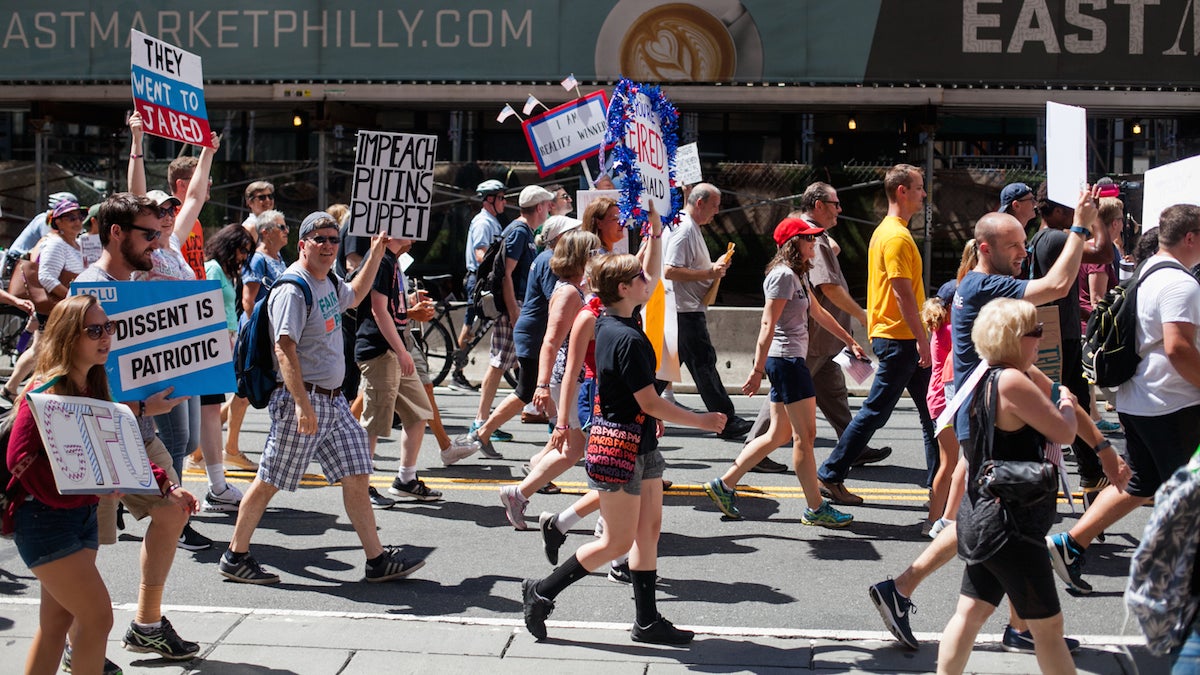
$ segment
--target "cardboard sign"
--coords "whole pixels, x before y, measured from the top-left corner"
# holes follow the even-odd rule
[[[214,280],[199,281],[105,282],[72,283],[71,293],[96,295],[109,319],[117,324],[106,368],[114,400],[126,401],[143,399],[170,386],[174,387],[172,397],[235,392],[231,344],[219,282]]]
[[[702,173],[697,143],[691,143],[678,147],[676,154],[676,171],[678,183],[683,186],[692,185],[703,181]]]
[[[349,234],[371,237],[386,233],[389,237],[423,241],[429,238],[430,208],[433,196],[433,177],[437,145],[437,136],[359,130],[354,171]]]
[[[1141,223],[1143,233],[1158,227],[1160,213],[1168,207],[1177,204],[1187,204],[1200,205],[1200,192],[1197,188],[1200,184],[1200,156],[1195,156],[1148,170],[1144,176],[1143,210]]]
[[[1061,326],[1059,316],[1059,309],[1057,305],[1045,305],[1037,307],[1037,321],[1043,324],[1043,335],[1039,342],[1038,355],[1034,365],[1054,382],[1062,382],[1062,361],[1063,355]]]
[[[1047,114],[1046,137],[1048,196],[1050,200],[1072,209],[1079,201],[1080,191],[1087,182],[1087,155],[1086,112],[1084,108],[1059,104],[1047,101]]]
[[[540,176],[545,177],[563,168],[583,161],[596,155],[603,145],[606,128],[606,116],[607,102],[603,91],[599,91],[556,107],[541,115],[524,120],[522,126],[526,140]]]
[[[210,131],[203,89],[203,77],[200,57],[136,30],[130,30],[132,90],[135,106],[142,118],[144,128],[147,133],[181,142],[211,147]]]
[[[640,172],[645,196],[653,202],[659,214],[666,215],[672,213],[669,158],[663,137],[660,121],[647,94],[638,92],[630,103],[635,114],[627,127],[623,144],[635,153],[637,167]]]
[[[160,491],[154,477],[135,416],[129,408],[121,404],[91,398],[29,393],[28,401],[49,459],[57,489],[62,495],[122,493],[156,494]]]

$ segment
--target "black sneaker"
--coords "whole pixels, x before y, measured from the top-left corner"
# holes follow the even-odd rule
[[[462,370],[453,372],[451,380],[448,386],[452,389],[460,391],[471,392],[475,392],[479,390],[479,385],[472,384],[466,377]]]
[[[909,618],[916,609],[910,599],[903,596],[897,591],[893,580],[889,579],[869,587],[869,597],[875,605],[885,625],[892,635],[909,649],[916,650],[920,647],[919,642],[911,630]]]
[[[64,653],[61,665],[61,671],[68,673],[72,673],[72,653],[70,643],[64,644]],[[123,675],[123,671],[121,667],[105,657],[103,669],[102,671],[103,675]]]
[[[1018,631],[1010,625],[1006,625],[1002,639],[1002,648],[1007,652],[1035,654],[1034,639],[1030,631]],[[1064,636],[1065,643],[1070,653],[1074,654],[1078,653],[1080,646],[1079,640]]]
[[[889,445],[881,448],[873,448],[869,447],[865,448],[851,464],[852,467],[860,467],[865,465],[879,462],[889,457],[893,453]]]
[[[616,583],[631,584],[632,579],[628,563],[627,561],[620,563],[615,563],[611,565],[607,576],[608,580]]]
[[[768,456],[762,459],[755,466],[750,469],[751,472],[762,473],[787,473],[790,469],[787,465],[777,462]]]
[[[558,514],[544,512],[539,515],[539,526],[541,533],[546,557],[551,565],[558,565],[559,550],[566,539],[566,534],[560,531],[557,526],[558,522]]]
[[[269,572],[258,563],[251,555],[247,554],[237,563],[230,562],[227,551],[222,557],[219,563],[219,570],[221,575],[235,582],[261,585],[279,583],[280,579],[279,575]]]
[[[635,622],[631,631],[632,641],[657,644],[676,645],[688,644],[696,637],[694,632],[677,628],[660,614],[655,621],[648,626],[644,627]]]
[[[753,425],[752,421],[735,416],[728,420],[723,431],[718,434],[718,437],[725,440],[742,440]]]
[[[373,508],[379,510],[388,509],[395,505],[396,500],[383,496],[375,487],[370,486],[368,491],[369,493],[369,499]]]
[[[425,560],[412,561],[399,557],[399,550],[394,547],[385,547],[382,560],[374,565],[367,563],[365,573],[366,581],[373,583],[379,583],[406,577],[425,565]]]
[[[184,640],[180,638],[169,621],[164,614],[161,618],[161,626],[154,628],[142,628],[132,621],[122,643],[124,648],[128,651],[139,653],[155,653],[166,659],[179,661],[191,659],[200,651],[197,643]]]
[[[189,523],[184,528],[180,536],[177,544],[178,548],[192,552],[210,549],[213,542],[208,538],[195,531]]]
[[[415,478],[411,481],[404,483],[397,476],[388,490],[390,494],[397,496],[425,502],[441,500],[443,494],[439,491],[429,489],[420,479]]]
[[[523,579],[522,584],[523,610],[524,620],[528,631],[539,641],[544,640],[547,636],[545,621],[551,614],[556,606],[554,602],[537,594],[535,589],[537,582],[532,579]]]

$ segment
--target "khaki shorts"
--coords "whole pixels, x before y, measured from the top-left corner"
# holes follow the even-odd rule
[[[109,497],[102,497],[99,502],[97,515],[98,521],[99,540],[101,544],[116,544],[117,536],[116,521],[117,499]],[[120,496],[120,500],[135,519],[142,520],[155,508],[170,503],[158,494],[129,494]],[[156,435],[146,446],[147,455],[153,464],[165,470],[172,483],[181,484],[179,476],[175,473],[171,456],[160,439]]]
[[[363,389],[364,403],[361,424],[368,433],[383,438],[391,437],[393,411],[397,414],[405,427],[411,427],[434,418],[430,407],[427,393],[416,374],[406,377],[401,375],[396,354],[389,350],[380,356],[358,364],[364,383]]]

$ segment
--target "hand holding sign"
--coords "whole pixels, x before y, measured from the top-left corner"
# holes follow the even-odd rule
[[[199,57],[137,30],[130,30],[131,58],[131,74],[134,102],[146,131],[155,135],[195,145],[207,145],[211,139],[204,96],[201,61]]]

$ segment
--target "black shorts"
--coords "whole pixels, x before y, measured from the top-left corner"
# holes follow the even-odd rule
[[[523,357],[518,357],[519,373],[519,379],[516,387],[514,393],[522,402],[527,403],[531,402],[536,389],[536,383],[538,374],[539,358],[535,356],[531,358]]]
[[[1126,434],[1126,460],[1133,474],[1125,491],[1133,497],[1153,498],[1159,487],[1178,469],[1187,464],[1200,442],[1200,405],[1182,409],[1162,416],[1147,417],[1118,413]]]
[[[1055,577],[1044,542],[1035,542],[1013,537],[989,559],[978,565],[967,565],[964,571],[960,591],[962,595],[981,600],[996,607],[1006,594],[1017,616],[1026,620],[1035,620],[1053,617],[1061,612]]]

